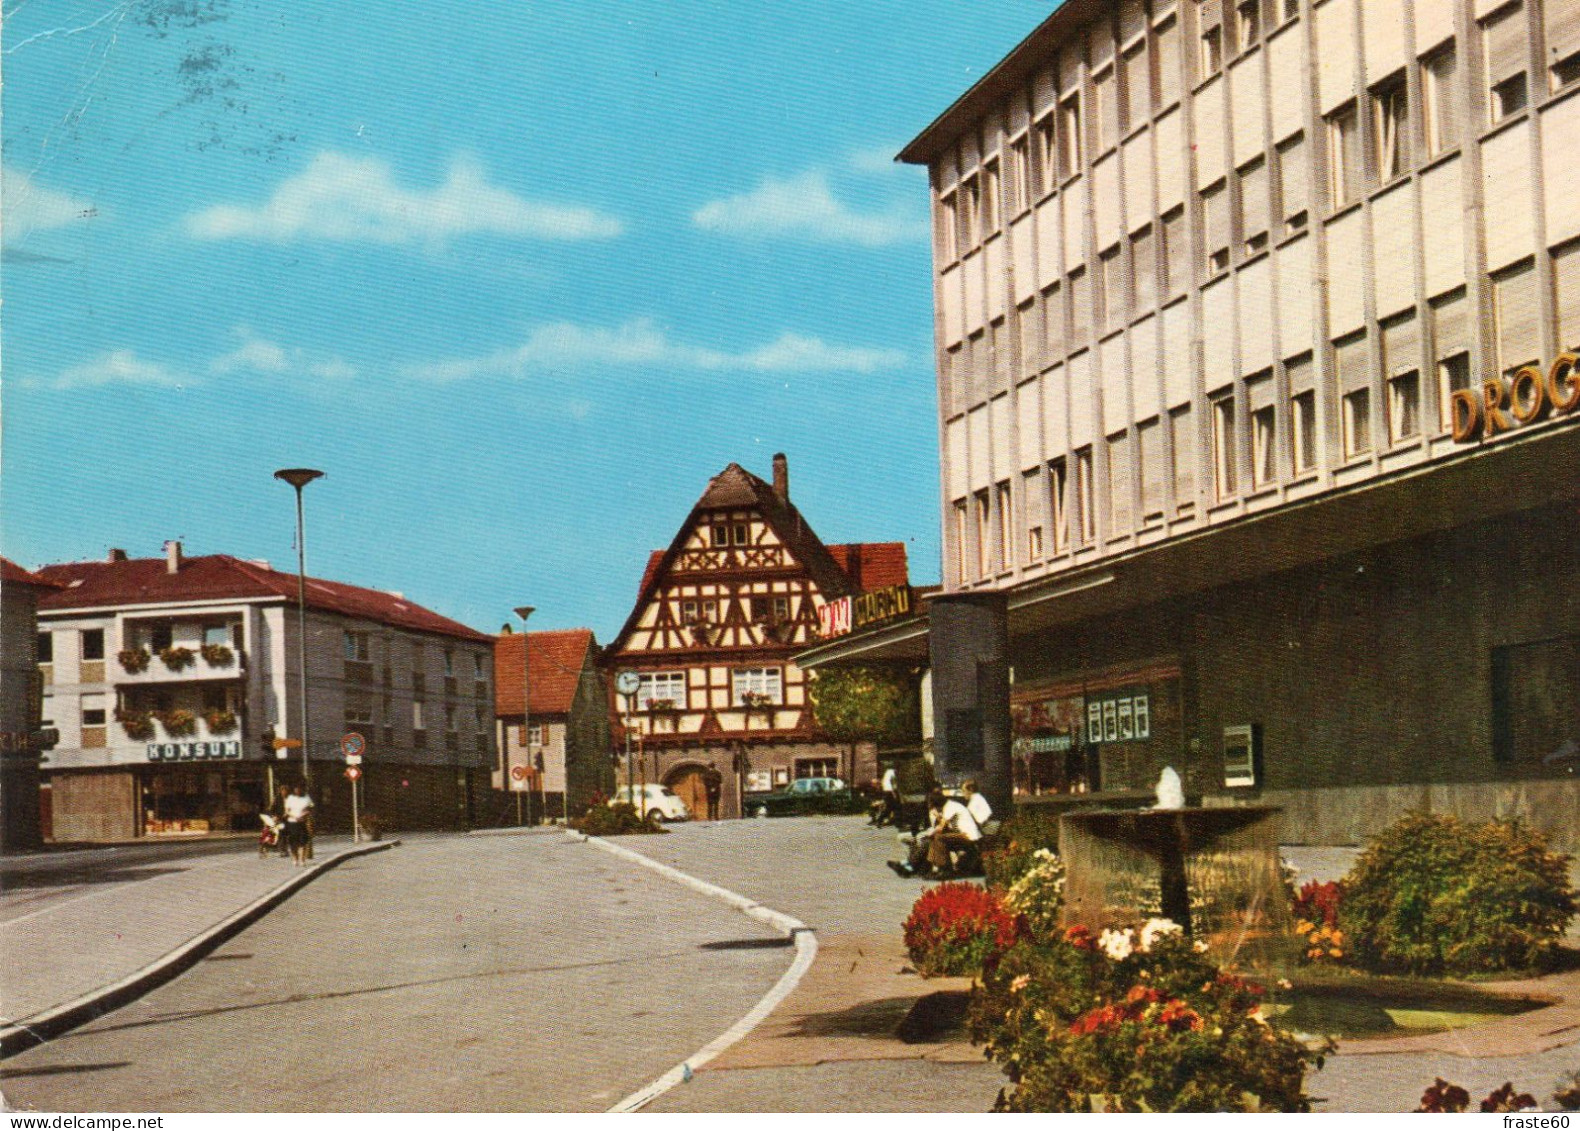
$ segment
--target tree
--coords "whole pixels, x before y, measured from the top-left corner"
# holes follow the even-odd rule
[[[893,745],[918,739],[920,734],[919,702],[916,684],[909,671],[898,668],[862,666],[820,668],[813,672],[809,692],[817,726],[830,740],[850,745],[850,767],[854,770],[856,743],[869,741],[882,745]]]

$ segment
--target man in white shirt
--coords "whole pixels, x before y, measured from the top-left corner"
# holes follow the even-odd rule
[[[874,825],[897,824],[901,808],[901,800],[898,793],[897,774],[895,767],[891,765],[883,773],[880,786],[881,792],[880,804],[869,822]]]
[[[967,780],[961,786],[966,798],[966,805],[984,836],[996,835],[1001,823],[994,818],[992,807],[984,795],[980,793],[975,780]]]
[[[949,872],[953,870],[953,852],[971,847],[982,837],[981,829],[970,808],[958,800],[945,798],[938,790],[938,816],[927,844],[927,862],[935,872]]]

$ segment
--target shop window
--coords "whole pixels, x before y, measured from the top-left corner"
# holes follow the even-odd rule
[[[81,656],[82,661],[100,661],[104,659],[104,647],[105,637],[103,629],[82,630],[80,638]],[[168,648],[170,644],[166,643],[164,647]]]
[[[1490,119],[1495,124],[1523,110],[1528,103],[1527,64],[1527,36],[1525,10],[1522,3],[1517,2],[1507,6],[1481,24]],[[1564,0],[1551,0],[1560,4]]]
[[[1455,109],[1454,94],[1457,65],[1457,56],[1454,42],[1449,43],[1421,60],[1421,83],[1423,139],[1428,160],[1458,145],[1461,115]]]
[[[1494,759],[1501,763],[1523,764],[1550,770],[1557,764],[1552,755],[1574,749],[1580,741],[1580,636],[1568,636],[1492,649],[1492,734]]]

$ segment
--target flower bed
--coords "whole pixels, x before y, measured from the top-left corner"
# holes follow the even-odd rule
[[[1036,937],[1050,937],[1060,930],[1066,873],[1062,859],[1050,849],[1042,848],[1032,853],[1030,866],[1008,887],[1003,896],[1006,907],[1022,917],[1028,930]]]
[[[1023,940],[987,965],[971,1011],[972,1035],[1003,1068],[1012,1083],[999,1094],[998,1111],[1309,1111],[1310,1102],[1303,1089],[1305,1070],[1323,1058],[1296,1039],[1270,1027],[1260,1013],[1261,988],[1212,964],[1172,922],[1154,919],[1140,929],[1108,930],[1097,936],[1079,925],[1055,937]]]
[[[913,962],[923,976],[977,975],[988,960],[1016,942],[1023,930],[1021,922],[997,895],[978,885],[967,883],[943,883],[925,892],[917,901],[904,925],[905,944]]]

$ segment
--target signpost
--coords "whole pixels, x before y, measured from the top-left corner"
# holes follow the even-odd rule
[[[348,732],[340,739],[340,748],[347,764],[346,775],[351,782],[351,790],[354,844],[360,843],[359,792],[360,765],[366,746],[365,738],[358,732]]]
[[[640,677],[636,671],[626,670],[619,673],[616,678],[616,691],[626,699],[625,741],[628,799],[635,803],[636,799],[631,746],[631,715],[636,694],[640,688]]]

